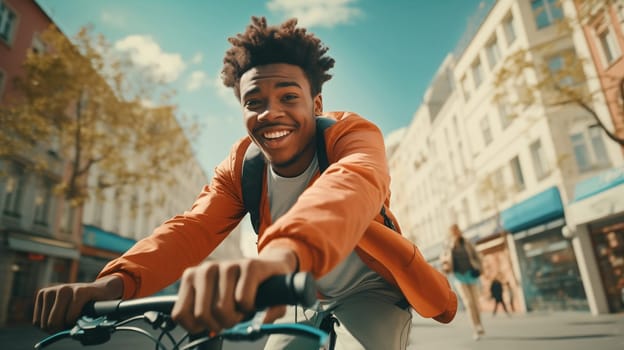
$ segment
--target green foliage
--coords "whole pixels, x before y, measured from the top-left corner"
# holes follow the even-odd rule
[[[46,47],[45,52],[29,52],[23,66],[24,74],[16,83],[20,96],[0,107],[0,157],[24,157],[39,148],[52,149],[68,164],[69,173],[57,187],[57,191],[77,206],[85,200],[89,192],[86,179],[88,173],[97,167],[98,173],[103,174],[106,181],[98,181],[95,186],[99,188],[165,184],[174,180],[171,169],[184,163],[192,156],[189,140],[176,115],[176,107],[169,102],[174,93],[163,84],[151,79],[128,60],[116,54],[102,36],[93,37],[90,28],[83,28],[71,42],[53,26],[40,36]]]

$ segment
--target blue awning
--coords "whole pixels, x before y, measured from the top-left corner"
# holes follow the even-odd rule
[[[128,238],[122,237],[116,234],[106,231],[94,226],[88,225],[83,225],[83,245],[85,245],[100,249],[106,250],[119,253],[123,253],[133,246],[136,242],[135,240]]]
[[[564,216],[564,211],[559,191],[557,187],[554,186],[544,191],[525,200],[505,210],[501,214],[501,218],[503,226],[508,232],[518,232],[543,223],[560,218]]]
[[[583,180],[576,184],[574,194],[573,203],[595,195],[599,193],[620,185],[624,183],[624,167],[610,169],[590,178]]]
[[[62,241],[50,238],[36,236],[16,233],[10,233],[7,238],[8,244],[9,247],[14,250],[32,253],[36,253],[51,256],[75,260],[80,257],[80,253],[73,242]]]

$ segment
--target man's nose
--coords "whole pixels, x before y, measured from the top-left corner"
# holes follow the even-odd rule
[[[282,110],[279,104],[280,103],[268,101],[270,102],[267,102],[265,108],[263,112],[259,114],[258,119],[260,121],[265,121],[272,120],[278,117],[282,114]]]

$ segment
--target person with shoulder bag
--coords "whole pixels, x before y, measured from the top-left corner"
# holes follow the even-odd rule
[[[478,341],[485,332],[481,320],[478,302],[479,298],[479,277],[481,273],[481,259],[474,245],[468,240],[464,238],[462,232],[457,224],[450,225],[450,239],[440,258],[443,272],[449,274],[453,273],[454,284],[465,306],[472,324],[473,332],[473,338]]]

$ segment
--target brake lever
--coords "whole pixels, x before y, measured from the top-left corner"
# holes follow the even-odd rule
[[[70,337],[70,330],[66,330],[64,331],[58,332],[47,337],[34,345],[34,349],[42,349],[62,339]]]
[[[70,331],[70,336],[74,339],[79,340],[82,345],[95,345],[102,344],[110,340],[112,334],[115,330],[116,321],[109,320],[104,316],[96,318],[92,318],[84,316],[78,320],[75,326]]]

